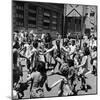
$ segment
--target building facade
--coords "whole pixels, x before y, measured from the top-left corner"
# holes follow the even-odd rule
[[[44,33],[45,33],[49,32],[53,38],[54,36],[55,38],[55,33],[58,32],[61,34],[62,34],[63,30],[63,19],[64,5],[62,4],[45,3],[35,2],[29,2],[17,1],[13,1],[12,13],[13,15],[13,30],[17,30],[24,29],[30,30],[32,29],[39,34]]]
[[[93,35],[97,36],[97,6],[92,5],[94,6],[90,5],[91,6],[88,5],[84,7],[85,17],[86,15],[85,21],[84,25],[85,23],[85,29],[86,29],[90,30],[91,34],[95,34]]]
[[[77,37],[77,35],[87,34],[88,36],[92,33],[94,33],[96,36],[97,30],[97,6],[87,5],[81,5],[69,4],[65,4],[64,7],[65,15],[64,13],[65,17],[65,27],[64,31],[65,35],[69,33],[72,33],[70,34],[74,37]]]

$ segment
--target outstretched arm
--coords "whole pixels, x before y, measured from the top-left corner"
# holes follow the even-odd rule
[[[45,86],[47,90],[48,91],[49,91],[54,87],[58,85],[63,79],[61,79],[59,80],[54,83],[49,87],[47,82],[46,80]]]
[[[46,54],[54,50],[55,48],[55,46],[51,47],[53,48],[47,50],[45,53]]]
[[[69,52],[70,51],[70,47],[69,50],[67,49],[63,46],[60,47],[66,52]]]
[[[20,57],[28,59],[26,58],[28,57],[23,56],[25,55],[19,54]]]

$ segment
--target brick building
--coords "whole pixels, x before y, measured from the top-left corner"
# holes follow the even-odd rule
[[[34,29],[38,34],[50,32],[48,33],[51,33],[52,37],[55,37],[55,34],[56,32],[63,33],[63,19],[64,5],[62,4],[47,3],[33,2],[16,1],[15,1],[14,0],[12,6],[13,22],[13,30],[19,30],[24,28],[30,30],[30,29]]]

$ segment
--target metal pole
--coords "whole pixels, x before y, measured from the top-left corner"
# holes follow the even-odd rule
[[[81,37],[83,33],[83,22],[84,10],[84,6],[82,6],[83,9],[82,10],[81,23]],[[81,43],[82,43],[82,39],[80,37],[80,48],[82,46]]]
[[[66,10],[66,6],[68,5],[64,4],[64,13],[63,24],[63,44],[64,42],[64,36],[65,26],[65,22]]]
[[[75,15],[74,20],[75,26],[74,30],[75,28],[74,33],[75,35],[76,33],[76,18],[77,20],[76,16],[76,12]]]

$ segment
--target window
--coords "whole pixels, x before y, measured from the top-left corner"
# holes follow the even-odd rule
[[[57,28],[57,23],[58,17],[57,12],[52,12],[52,23],[51,21],[52,25],[52,30],[56,30]]]
[[[29,8],[28,13],[28,27],[31,28],[36,27],[36,19],[37,7],[31,4],[30,4],[28,8]]]
[[[44,9],[43,18],[43,27],[47,29],[51,28],[50,27],[50,19],[51,15],[50,10],[46,9]]]

